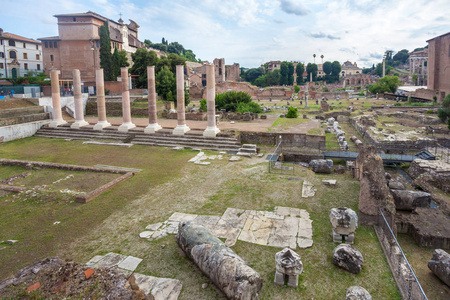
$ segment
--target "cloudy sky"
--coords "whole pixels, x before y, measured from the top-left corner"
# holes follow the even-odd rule
[[[426,40],[450,31],[450,0],[335,0],[202,0],[198,1],[184,0],[1,0],[2,14],[0,25],[4,31],[35,39],[58,34],[55,14],[60,14],[93,11],[111,19],[118,20],[120,12],[124,20],[132,19],[140,25],[139,34],[140,40],[148,39],[154,42],[160,42],[162,37],[183,44],[185,48],[192,49],[199,59],[212,61],[215,57],[224,58],[227,64],[238,63],[244,67],[256,67],[269,60],[280,60],[313,62],[313,54],[317,55],[316,62],[321,63],[320,55],[324,55],[324,60],[352,61],[357,62],[359,66],[370,66],[379,62],[385,50],[390,49],[396,51],[403,49],[412,50],[426,45]]]

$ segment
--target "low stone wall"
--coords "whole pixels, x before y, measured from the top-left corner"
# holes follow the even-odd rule
[[[40,114],[35,114],[19,116],[10,118],[4,118],[0,119],[0,126],[6,126],[20,124],[50,119],[50,113],[38,113]]]
[[[207,119],[207,113],[203,112],[196,112],[190,113],[186,112],[185,114],[185,118],[186,120],[190,120],[203,121]],[[169,113],[167,116],[168,119],[177,119],[177,113]]]
[[[50,123],[50,120],[42,120],[40,121],[31,122],[25,123],[12,125],[0,127],[0,141],[5,142],[23,138],[29,137],[34,135],[42,126]]]
[[[0,110],[0,118],[10,118],[27,115],[42,113],[44,113],[44,108],[39,106],[35,106],[37,107],[28,107],[20,108],[8,109]]]
[[[295,153],[291,153],[283,151],[282,156],[282,161],[291,162],[301,162],[308,163],[312,160],[319,159],[324,159],[324,155],[316,154],[309,154]]]
[[[276,145],[280,140],[279,136],[284,142],[293,143],[304,143],[302,144],[311,143],[325,143],[325,136],[311,135],[305,134],[283,133],[261,132],[252,132],[240,131],[240,142],[242,143],[259,144]]]
[[[134,175],[132,172],[129,172],[115,179],[100,187],[86,194],[81,194],[76,197],[75,201],[79,203],[86,203],[90,201],[96,197],[107,191],[113,187],[126,180],[130,178]]]

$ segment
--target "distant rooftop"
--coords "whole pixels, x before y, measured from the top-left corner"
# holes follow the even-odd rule
[[[11,39],[24,42],[32,43],[37,44],[41,44],[41,42],[31,39],[17,35],[10,33],[4,32],[0,37],[0,39]]]

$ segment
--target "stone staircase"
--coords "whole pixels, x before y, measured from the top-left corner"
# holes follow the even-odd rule
[[[142,128],[135,128],[126,133],[118,132],[116,125],[101,131],[94,131],[92,125],[77,129],[72,129],[67,125],[62,127],[52,128],[44,126],[34,135],[38,137],[56,138],[80,140],[113,140],[118,142],[152,146],[175,147],[179,147],[195,149],[201,149],[234,152],[238,152],[241,145],[235,138],[224,137],[208,138],[202,136],[200,131],[192,131],[183,136],[175,136],[171,134],[172,130],[164,129],[159,131],[155,134],[145,134]]]
[[[50,119],[50,114],[44,111],[44,107],[37,106],[35,107],[28,107],[9,109],[0,110],[0,126],[6,126],[19,124],[38,121]]]
[[[255,144],[244,144],[239,150],[237,154],[237,155],[241,156],[250,157],[257,154],[257,148]]]

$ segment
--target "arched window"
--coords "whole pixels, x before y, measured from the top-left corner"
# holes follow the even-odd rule
[[[17,55],[15,51],[10,51],[9,54],[10,59],[16,59],[17,57]]]
[[[10,40],[8,42],[10,47],[11,46],[16,46],[15,43],[15,41],[14,40]]]

